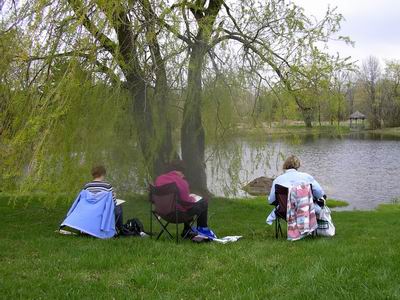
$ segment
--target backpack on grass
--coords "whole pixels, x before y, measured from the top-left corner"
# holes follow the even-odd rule
[[[144,231],[144,227],[142,223],[139,219],[135,218],[131,218],[133,219],[130,219],[123,225],[119,235],[124,236],[142,236],[145,234]]]

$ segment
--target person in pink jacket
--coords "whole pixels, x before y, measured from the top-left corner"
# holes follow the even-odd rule
[[[208,222],[208,200],[195,194],[190,194],[189,185],[184,176],[185,168],[184,162],[181,160],[174,160],[168,165],[165,173],[157,177],[155,181],[155,186],[162,186],[171,183],[175,183],[179,191],[180,200],[186,204],[184,205],[177,205],[179,211],[181,211],[190,216],[198,215],[197,224],[197,228],[190,228],[189,224],[185,223],[184,226],[184,230],[181,235],[184,236],[187,231],[193,231],[194,234],[198,234],[213,239],[217,237],[208,227],[207,220]]]

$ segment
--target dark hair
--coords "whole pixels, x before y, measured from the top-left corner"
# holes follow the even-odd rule
[[[295,169],[297,170],[300,166],[300,161],[296,156],[292,155],[285,160],[285,161],[283,165],[283,169],[286,170],[291,169]]]
[[[186,167],[185,162],[182,160],[177,159],[172,161],[166,166],[166,172],[177,171],[181,171],[179,172],[185,173]]]
[[[91,173],[93,177],[94,178],[98,178],[102,176],[105,176],[106,175],[106,171],[105,167],[101,165],[97,165],[92,168]]]

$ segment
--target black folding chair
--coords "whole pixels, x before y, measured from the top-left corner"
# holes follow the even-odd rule
[[[199,215],[189,215],[182,211],[178,210],[178,204],[184,207],[186,203],[180,200],[179,191],[175,183],[171,183],[157,187],[150,184],[149,192],[150,212],[150,234],[153,235],[153,216],[158,221],[161,226],[161,230],[157,236],[157,240],[161,237],[164,232],[166,232],[169,238],[173,240],[173,236],[167,228],[169,224],[176,224],[176,244],[179,241],[178,228],[179,223],[189,223],[190,227],[197,219]],[[184,240],[190,231],[188,230],[183,237]]]
[[[282,186],[276,183],[275,188],[275,202],[272,204],[276,205],[275,212],[276,218],[274,222],[275,224],[275,236],[277,240],[278,238],[279,232],[282,238],[283,237],[283,233],[282,228],[280,221],[280,220],[284,220],[286,223],[287,208],[288,194],[289,192],[287,187]]]

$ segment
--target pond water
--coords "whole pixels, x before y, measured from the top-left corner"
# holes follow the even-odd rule
[[[348,201],[350,205],[344,209],[358,209],[362,210],[375,208],[379,203],[388,203],[400,196],[400,138],[382,135],[376,135],[365,133],[352,133],[341,136],[306,135],[280,139],[263,138],[251,139],[238,138],[224,146],[222,151],[208,150],[209,154],[214,151],[207,162],[208,183],[211,191],[217,195],[234,196],[247,196],[239,187],[259,176],[275,177],[282,173],[283,158],[291,154],[298,156],[302,164],[299,170],[311,174],[321,184],[329,198]]]

